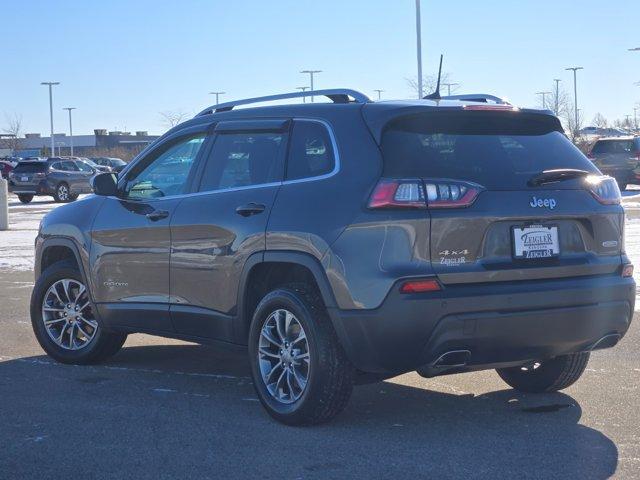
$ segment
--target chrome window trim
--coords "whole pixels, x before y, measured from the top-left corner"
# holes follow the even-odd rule
[[[281,183],[285,185],[301,183],[313,181],[318,181],[330,178],[337,174],[340,170],[341,166],[340,157],[337,144],[332,126],[327,121],[320,119],[302,117],[300,118],[293,118],[294,122],[298,121],[305,122],[314,122],[322,124],[327,131],[332,145],[334,160],[334,167],[332,171],[322,175],[291,180],[285,180]],[[285,175],[286,177],[286,170]]]
[[[327,129],[334,153],[334,169],[330,172],[322,175],[292,180],[288,180],[252,185],[213,190],[161,197],[144,199],[125,199],[114,196],[109,196],[108,198],[132,202],[139,202],[143,203],[182,198],[188,198],[206,195],[239,191],[262,188],[266,188],[286,185],[325,180],[334,176],[340,171],[341,165],[339,152],[333,129],[330,123],[322,119],[303,117],[294,117],[292,121],[303,121],[320,123]]]

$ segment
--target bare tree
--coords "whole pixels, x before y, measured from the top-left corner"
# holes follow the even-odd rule
[[[428,75],[423,77],[423,96],[431,93],[435,90],[437,82],[437,76],[432,75]],[[405,78],[406,81],[411,93],[414,97],[418,95],[418,83],[417,78]],[[441,94],[445,93],[442,84],[450,82],[451,75],[447,72],[443,72],[441,78]],[[457,86],[453,86],[452,93],[453,93],[458,89],[459,85]]]
[[[18,150],[20,142],[19,138],[22,134],[23,124],[22,116],[16,113],[11,114],[13,115],[5,114],[5,126],[2,131],[8,137],[2,140],[3,145],[12,150]]]
[[[563,115],[564,124],[568,134],[574,143],[579,143],[580,139],[580,130],[582,127],[584,120],[583,115],[580,109],[578,109],[577,124],[576,121],[575,108],[573,102],[569,101]]]
[[[602,114],[598,112],[592,121],[593,125],[594,126],[598,128],[607,128],[608,126],[608,121]]]
[[[546,105],[542,105],[542,97],[539,104],[542,108],[551,109],[557,117],[564,117],[570,102],[569,96],[566,91],[560,88],[556,89],[556,85],[554,85],[547,91],[552,92],[546,95]]]
[[[161,116],[161,121],[162,125],[168,128],[172,128],[180,123],[187,117],[187,113],[181,110],[175,111],[167,111],[159,112],[160,118]]]

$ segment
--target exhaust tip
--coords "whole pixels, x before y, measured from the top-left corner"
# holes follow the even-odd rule
[[[435,360],[432,364],[433,367],[445,367],[449,368],[465,366],[469,360],[471,356],[471,352],[468,350],[455,350],[453,351],[449,351],[443,354]]]

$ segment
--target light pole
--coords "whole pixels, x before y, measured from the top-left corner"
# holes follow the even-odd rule
[[[74,156],[73,134],[72,125],[72,110],[76,110],[76,107],[64,107],[63,110],[67,110],[68,111],[69,121],[70,143],[70,156]]]
[[[578,121],[579,113],[578,115],[579,108],[578,110],[577,91],[577,71],[583,69],[583,67],[575,66],[577,67],[569,67],[564,69],[567,71],[573,71],[574,83],[574,99],[575,121],[575,130],[574,135],[578,130]]]
[[[214,92],[210,92],[208,93],[216,96],[216,105],[220,104],[219,103],[219,96],[227,93],[223,91],[216,91]]]
[[[301,90],[303,92],[310,88],[307,86],[298,86],[300,87],[296,87],[296,89]],[[306,97],[302,97],[303,104],[304,103],[306,103]]]
[[[453,86],[457,86],[460,84],[458,83],[443,83],[441,84],[447,87],[447,95],[450,96],[451,94],[451,87]]]
[[[540,92],[536,92],[536,95],[541,95],[542,97],[542,104],[544,109],[546,109],[546,95],[552,94],[554,92],[547,91],[544,91]]]
[[[51,155],[54,156],[55,154],[54,130],[53,117],[53,113],[52,90],[52,86],[61,84],[58,82],[41,82],[41,85],[48,85],[49,91],[49,95],[50,117],[50,135],[51,151]]]
[[[634,114],[634,127],[637,131],[638,127],[637,116],[637,112],[638,108],[636,107],[633,108]]]
[[[378,98],[378,100],[381,100],[381,93],[385,91],[382,89],[374,89],[375,92],[377,92]]]
[[[300,71],[300,73],[305,73],[310,75],[310,90],[313,91],[314,89],[314,74],[323,72],[321,71],[323,70],[302,70],[304,71]],[[312,95],[311,97],[311,101],[313,104],[314,100],[314,98]]]
[[[416,0],[415,4],[416,6],[416,31],[417,53],[418,80],[418,98],[422,100],[423,94],[422,62],[421,34],[421,25],[420,4],[420,0]]]

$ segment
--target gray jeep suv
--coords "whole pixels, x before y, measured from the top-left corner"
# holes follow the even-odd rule
[[[291,425],[328,421],[346,406],[354,384],[375,381],[413,370],[426,377],[494,368],[511,387],[530,393],[564,389],[581,377],[592,350],[614,346],[628,330],[634,308],[635,285],[623,241],[624,214],[616,181],[603,175],[564,135],[558,119],[545,111],[520,109],[489,95],[458,96],[437,100],[373,102],[359,92],[337,89],[272,96],[220,104],[169,131],[145,150],[117,176],[106,172],[93,178],[95,195],[52,211],[44,218],[36,242],[35,285],[31,303],[32,328],[45,351],[58,361],[80,365],[102,361],[119,351],[129,333],[140,332],[247,350],[255,389],[263,405],[274,418]],[[311,96],[328,96],[330,103],[305,103],[236,109],[238,105]]]

